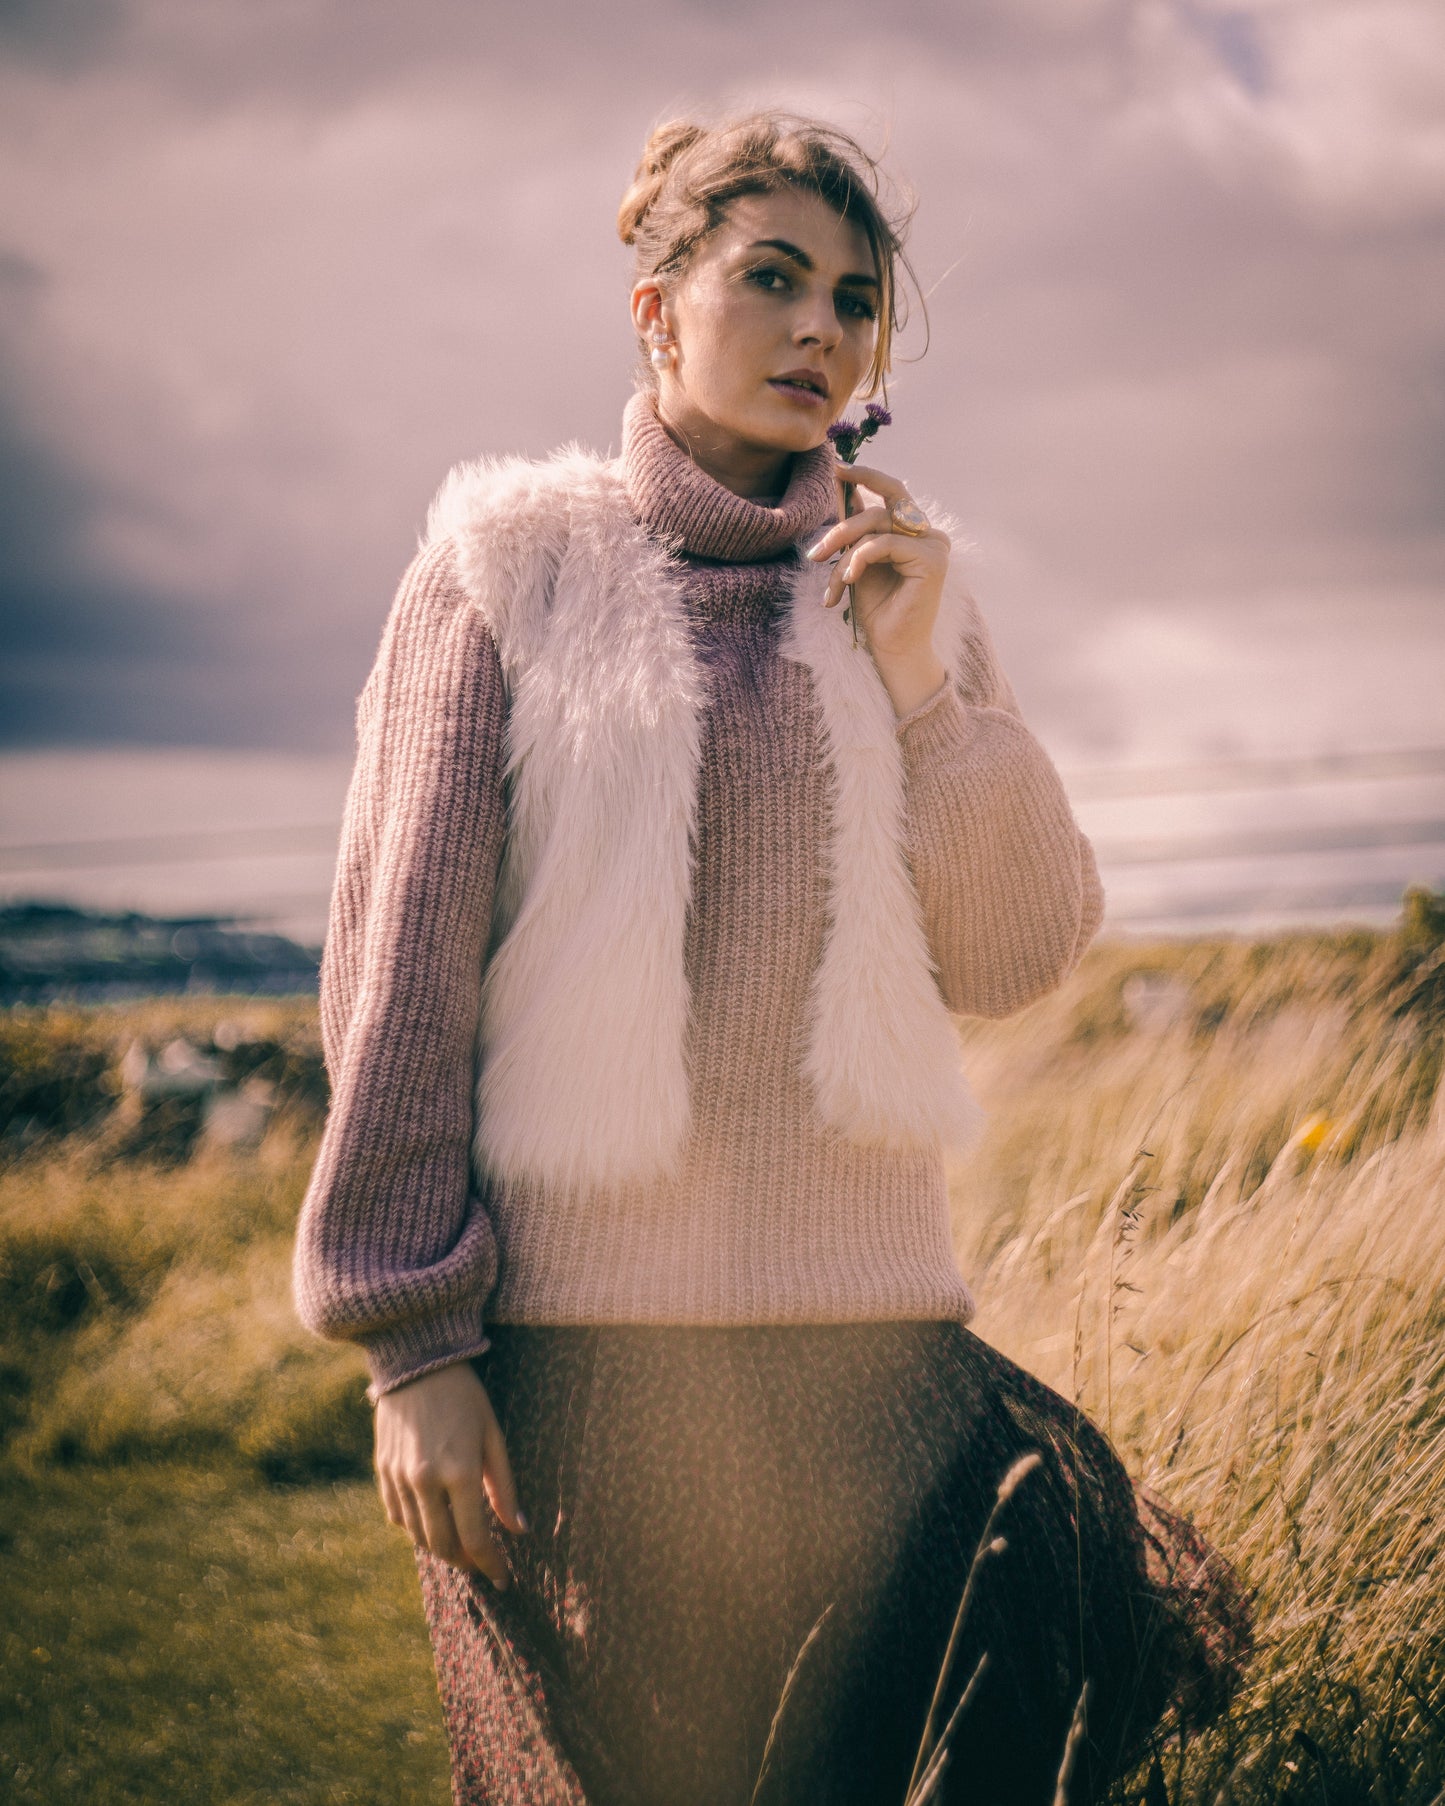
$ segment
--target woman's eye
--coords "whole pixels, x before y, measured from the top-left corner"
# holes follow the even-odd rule
[[[875,317],[875,309],[871,301],[861,295],[850,293],[845,293],[839,297],[839,306],[844,313],[852,317],[872,321]]]
[[[783,272],[773,267],[764,266],[748,272],[749,279],[769,292],[779,292],[779,289],[787,286],[787,280]],[[777,287],[773,287],[775,278]]]

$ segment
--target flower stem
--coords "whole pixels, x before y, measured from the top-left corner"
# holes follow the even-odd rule
[[[856,588],[851,582],[846,586],[848,595],[848,606],[844,611],[844,617],[850,621],[854,647],[859,643],[858,636]],[[846,521],[852,513],[852,487],[845,482],[841,486],[842,497],[840,521]],[[849,556],[848,548],[841,556]]]

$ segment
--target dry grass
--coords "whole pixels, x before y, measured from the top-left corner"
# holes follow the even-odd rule
[[[1239,1566],[1256,1599],[1261,1648],[1228,1723],[1164,1755],[1149,1800],[1430,1806],[1445,1781],[1445,1201],[1445,946],[1437,919],[1419,911],[1400,933],[1096,949],[1066,988],[1009,1023],[968,1025],[965,1059],[993,1121],[983,1147],[953,1184],[958,1255],[981,1303],[975,1329],[1084,1407],[1108,1429],[1134,1474],[1188,1513]],[[225,1453],[277,1478],[369,1472],[369,1422],[356,1355],[315,1344],[291,1319],[287,1288],[291,1232],[314,1145],[314,1129],[283,1117],[256,1155],[205,1155],[175,1169],[106,1159],[103,1139],[75,1134],[0,1173],[0,1365],[10,1393],[9,1466],[34,1481],[49,1469]],[[236,1001],[193,999],[183,1009],[195,1033]],[[179,1005],[151,1007],[147,1033],[173,1032]],[[130,1034],[143,1012],[120,1013],[106,1032]]]
[[[971,1033],[970,1067],[994,1121],[980,1160],[954,1183],[959,1251],[981,1305],[974,1329],[1082,1405],[1109,1430],[1135,1476],[1165,1494],[1238,1564],[1255,1595],[1262,1647],[1229,1722],[1164,1765],[1171,1800],[1433,1801],[1445,1773],[1445,1111],[1439,950],[1364,937],[1299,937],[1273,947],[1102,948],[1073,986],[1015,1021]],[[1139,971],[1158,973],[1153,1022],[1130,1024],[1121,998]]]
[[[371,1421],[363,1394],[367,1374],[359,1350],[317,1342],[296,1320],[290,1299],[290,1243],[315,1146],[283,1121],[255,1154],[203,1153],[176,1170],[97,1158],[94,1148],[73,1145],[18,1164],[0,1184],[0,1380],[7,1385],[8,1461],[31,1476],[47,1464],[106,1463],[227,1452],[241,1455],[269,1479],[327,1478],[370,1471]]]

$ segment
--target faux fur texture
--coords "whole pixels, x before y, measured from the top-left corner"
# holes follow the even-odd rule
[[[819,606],[829,572],[805,562],[794,584],[783,653],[809,667],[825,730],[823,750],[835,777],[829,861],[830,920],[822,956],[814,976],[805,1067],[821,1115],[853,1140],[899,1148],[939,1142],[956,1150],[970,1144],[983,1119],[963,1077],[954,1022],[940,991],[906,854],[904,770],[893,705],[871,656],[836,609]],[[956,681],[962,640],[973,611],[970,597],[951,567],[933,637],[951,682]],[[934,516],[946,532],[954,524]]]
[[[457,467],[444,484],[428,516],[426,539],[452,538],[463,585],[490,625],[508,687],[509,818],[479,1020],[474,1157],[479,1172],[578,1187],[658,1178],[673,1173],[690,1121],[687,1048],[690,1002],[682,948],[691,886],[706,674],[694,650],[676,563],[632,516],[619,465],[572,446],[546,460],[484,460]],[[968,1145],[982,1120],[962,1073],[954,1025],[939,988],[906,853],[904,772],[892,705],[873,660],[838,611],[819,607],[827,572],[799,560],[782,652],[810,668],[824,726],[822,751],[834,774],[828,932],[812,988],[808,1045],[798,1052],[821,1119],[853,1142],[895,1148]],[[950,574],[934,639],[952,682],[977,615],[963,583]]]

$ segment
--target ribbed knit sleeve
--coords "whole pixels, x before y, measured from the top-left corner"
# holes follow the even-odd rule
[[[955,1013],[997,1018],[1010,1015],[1056,987],[1072,970],[1102,923],[1104,898],[1093,850],[1075,820],[1058,772],[1042,745],[1024,724],[981,617],[975,612],[955,682],[948,682],[895,724],[904,758],[910,860],[945,1001]]]
[[[362,1344],[371,1368],[371,1401],[409,1379],[486,1349],[482,1307],[497,1277],[498,1255],[492,1224],[470,1181],[475,1043],[482,973],[505,823],[505,690],[497,653],[486,624],[459,587],[449,541],[418,554],[401,581],[356,711],[357,755],[347,796],[320,978],[320,1024],[332,1099],[301,1213],[294,1251],[294,1297],[302,1321],[319,1335]]]

